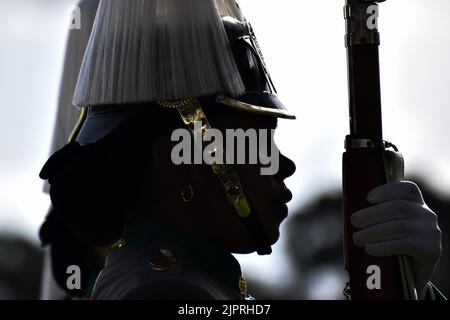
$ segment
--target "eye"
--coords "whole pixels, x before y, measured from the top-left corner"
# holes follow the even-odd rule
[[[259,142],[259,151],[261,148],[262,147],[264,151],[267,155],[271,155],[273,150],[274,145],[275,147],[274,130],[276,129],[270,128],[259,129],[259,138],[258,136]]]

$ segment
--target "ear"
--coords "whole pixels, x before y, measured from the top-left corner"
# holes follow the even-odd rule
[[[191,154],[194,152],[191,148],[191,151],[185,150],[189,155],[184,159],[184,163],[176,164],[181,162],[179,159],[172,159],[172,156],[175,157],[179,156],[180,147],[177,150],[177,142],[173,142],[167,137],[161,137],[154,143],[154,157],[155,169],[164,181],[168,182],[173,186],[177,188],[182,189],[188,185],[192,186],[195,190],[206,189],[211,192],[210,186],[217,183],[216,178],[212,172],[211,167],[205,164],[198,165],[190,164],[192,161]]]

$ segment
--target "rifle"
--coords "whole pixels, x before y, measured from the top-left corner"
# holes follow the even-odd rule
[[[346,138],[345,146],[346,150],[343,156],[343,204],[344,226],[344,249],[345,267],[349,275],[349,281],[344,293],[347,297],[356,300],[365,299],[417,299],[417,294],[414,286],[411,266],[407,257],[391,257],[381,258],[369,256],[364,249],[354,245],[352,236],[356,229],[352,226],[350,218],[355,211],[366,208],[370,206],[366,198],[368,193],[374,188],[389,182],[404,180],[404,163],[403,158],[394,145],[383,140],[380,85],[379,54],[378,48],[380,43],[380,38],[378,30],[378,3],[385,0],[346,0],[344,11],[346,22],[346,41],[348,64],[349,98],[350,116],[350,134]]]

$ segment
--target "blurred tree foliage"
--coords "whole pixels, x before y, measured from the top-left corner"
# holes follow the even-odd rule
[[[40,288],[41,274],[43,258],[41,249],[31,242],[15,235],[0,235],[0,300],[33,300],[38,298]]]

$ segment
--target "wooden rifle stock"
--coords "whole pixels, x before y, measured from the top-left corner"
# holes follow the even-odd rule
[[[374,188],[389,182],[403,180],[404,169],[402,156],[393,145],[383,140],[381,106],[379,60],[379,53],[378,49],[380,41],[377,22],[378,14],[378,5],[376,0],[346,0],[345,16],[347,28],[346,41],[348,60],[348,69],[350,116],[350,134],[346,138],[346,151],[343,156],[343,198],[345,266],[349,275],[349,282],[345,291],[346,296],[354,300],[367,299],[417,299],[416,291],[414,287],[412,273],[408,257],[391,257],[381,258],[369,256],[364,249],[354,245],[352,236],[356,229],[352,226],[350,218],[355,211],[366,208],[370,206],[366,198],[369,192]],[[388,150],[393,147],[395,151]]]

